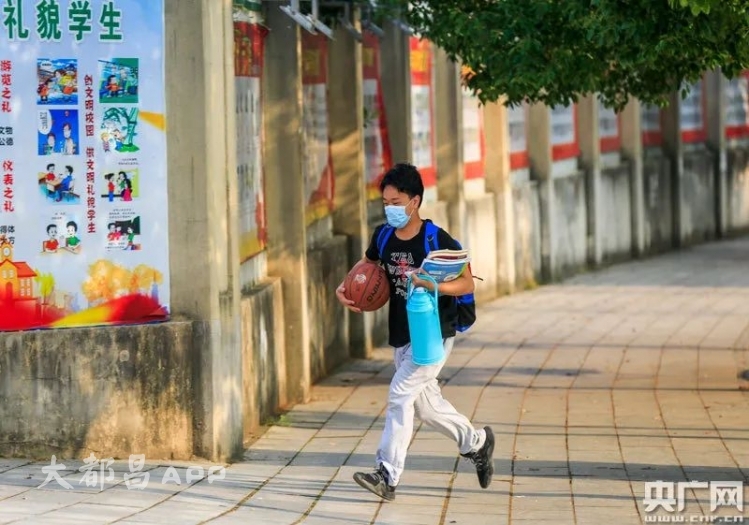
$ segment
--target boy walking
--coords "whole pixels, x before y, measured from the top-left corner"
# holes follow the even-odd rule
[[[413,165],[397,164],[386,173],[380,185],[388,225],[396,229],[379,248],[377,239],[385,225],[377,228],[363,260],[373,262],[381,261],[388,275],[390,287],[389,323],[389,343],[394,349],[395,374],[390,385],[385,425],[376,457],[376,469],[370,473],[357,472],[353,479],[361,486],[388,501],[395,500],[395,490],[400,480],[413,431],[414,416],[417,412],[422,421],[456,442],[461,455],[475,464],[480,486],[486,489],[491,482],[493,471],[494,434],[489,426],[478,430],[442,396],[437,377],[453,347],[458,315],[456,297],[474,292],[474,282],[469,268],[458,280],[438,284],[440,320],[445,356],[442,362],[427,367],[413,364],[406,306],[408,276],[419,268],[427,254],[425,246],[427,223],[418,216],[424,190],[420,173]],[[437,243],[441,249],[459,249],[459,245],[446,231],[437,228]],[[336,291],[339,301],[353,311],[360,313],[344,295],[345,290],[342,283]],[[415,272],[412,277],[413,285],[433,290],[433,283],[420,279]]]

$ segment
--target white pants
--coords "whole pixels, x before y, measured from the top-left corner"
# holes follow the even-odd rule
[[[393,349],[396,371],[391,381],[384,429],[376,458],[377,466],[383,465],[388,472],[391,485],[397,485],[403,471],[408,448],[413,434],[414,416],[416,411],[423,422],[456,442],[462,455],[475,451],[483,446],[486,437],[484,429],[476,430],[465,416],[461,414],[446,400],[442,396],[437,377],[444,365],[453,347],[454,338],[448,338],[443,341],[445,352],[445,358],[438,364],[420,367],[412,362],[411,344]]]

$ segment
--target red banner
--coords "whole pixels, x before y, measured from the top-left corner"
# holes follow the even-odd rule
[[[392,165],[392,155],[387,128],[387,122],[381,82],[379,50],[380,46],[379,39],[373,33],[365,32],[363,36],[362,51],[364,112],[365,118],[364,128],[365,170],[365,177],[368,199],[372,200],[380,198],[379,184],[385,171]]]
[[[707,105],[704,78],[691,86],[689,94],[686,99],[682,99],[680,105],[680,128],[683,143],[696,143],[705,142],[707,138]]]
[[[529,167],[529,161],[527,147],[527,117],[528,109],[526,104],[506,109],[509,130],[510,148],[510,169],[515,170],[524,169]]]
[[[234,21],[235,87],[238,101],[236,118],[237,130],[237,170],[239,195],[240,249],[240,262],[246,261],[263,251],[267,245],[267,225],[264,201],[264,179],[262,153],[262,113],[261,80],[263,68],[264,40],[269,31],[259,25],[241,21]]]
[[[410,61],[412,132],[412,150],[413,162],[420,171],[425,187],[432,187],[436,185],[436,163],[435,154],[433,85],[432,80],[432,52],[430,42],[410,36]]]
[[[658,147],[662,145],[662,114],[661,109],[657,106],[641,105],[641,129],[643,146],[648,147]]]
[[[330,214],[334,207],[334,179],[328,123],[327,90],[328,38],[320,34],[313,35],[303,30],[302,34],[303,96],[304,169],[305,187],[307,201],[306,220],[308,225]]]
[[[462,116],[463,138],[463,153],[464,175],[464,179],[478,179],[485,177],[485,142],[483,120],[483,112],[478,99],[474,96],[470,90],[464,87],[462,90]]]
[[[731,139],[743,138],[749,136],[749,71],[744,71],[739,77],[727,81],[725,86],[726,96],[725,137]]]
[[[621,127],[620,116],[612,109],[606,108],[599,100],[598,107],[599,143],[601,153],[607,153],[619,151],[621,147]]]
[[[579,155],[577,105],[573,104],[570,106],[556,106],[550,109],[550,123],[551,133],[552,155],[553,161],[559,161],[577,157]]]
[[[234,48],[235,70],[235,77],[261,77],[263,65],[263,60],[264,40],[268,33],[268,30],[259,25],[241,21],[236,21],[234,24]]]

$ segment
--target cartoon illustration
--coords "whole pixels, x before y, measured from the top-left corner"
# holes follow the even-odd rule
[[[43,252],[50,253],[55,253],[58,251],[60,244],[57,235],[58,233],[56,224],[49,224],[46,229],[49,239],[44,241],[42,246]]]
[[[113,180],[114,178],[114,173],[110,173],[104,176],[107,183],[107,193],[106,195],[110,203],[114,201],[114,194],[116,187]]]
[[[121,227],[115,223],[108,223],[108,232],[107,237],[108,243],[116,243],[120,240],[122,236],[122,232]]]
[[[163,282],[163,275],[157,269],[141,263],[131,270],[110,261],[101,259],[95,262],[89,266],[89,278],[81,285],[82,292],[90,307],[94,307],[112,300],[132,294],[150,294],[155,300],[158,296],[158,285]]]
[[[74,167],[70,165],[65,165],[62,173],[56,173],[56,163],[48,163],[44,171],[38,173],[38,180],[40,191],[46,200],[58,203],[71,204],[79,204],[81,199],[80,195],[76,193],[75,186]]]
[[[77,149],[76,141],[72,137],[72,128],[70,122],[65,122],[63,125],[63,135],[64,139],[63,144],[63,154],[68,155],[73,155],[77,154],[76,147]]]
[[[62,154],[67,155],[80,155],[78,110],[46,109],[40,109],[38,113],[38,155]]]
[[[34,279],[38,286],[38,290],[43,306],[49,305],[52,301],[52,296],[55,291],[55,277],[50,273],[38,273]]]
[[[81,243],[80,239],[77,235],[78,231],[78,227],[76,221],[69,221],[66,225],[66,230],[65,245],[63,248],[73,253],[79,253],[81,248]]]
[[[114,151],[122,153],[130,153],[139,151],[139,147],[134,144],[134,137],[137,135],[136,128],[138,121],[138,108],[113,107],[106,110],[103,116],[101,128],[101,136],[103,151],[108,153]]]
[[[54,81],[51,77],[39,85],[37,92],[39,95],[39,103],[44,103],[48,102],[50,93],[54,90]]]
[[[0,235],[0,295],[4,300],[16,302],[21,301],[34,301],[37,299],[34,287],[34,280],[37,274],[26,262],[13,262],[14,247],[5,235]]]
[[[55,153],[56,143],[56,137],[54,133],[50,132],[46,135],[46,143],[42,146],[42,150],[41,154],[46,156],[47,155],[51,155]]]
[[[107,235],[107,249],[112,250],[116,250],[137,251],[141,250],[141,244],[136,242],[140,234],[140,216],[135,216],[127,220],[113,220],[110,216],[110,221],[107,225],[108,234]]]
[[[47,254],[69,253],[78,254],[81,250],[81,241],[78,235],[78,222],[70,218],[64,213],[56,213],[45,227],[46,238],[42,243],[42,253]]]
[[[129,168],[115,172],[104,174],[104,185],[101,196],[111,202],[118,200],[125,202],[130,202],[139,197],[139,170],[136,168]]]
[[[37,59],[37,105],[78,105],[78,68],[76,59],[45,59]]]
[[[119,104],[136,104],[139,102],[138,95],[138,90],[139,70],[137,58],[115,58],[111,60],[99,60],[99,102],[106,104],[116,103]]]

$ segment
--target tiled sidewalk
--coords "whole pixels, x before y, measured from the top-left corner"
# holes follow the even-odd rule
[[[42,489],[35,488],[44,480],[40,464],[0,459],[0,523],[119,523],[304,524],[308,525],[395,524],[641,524],[656,514],[696,521],[696,516],[742,516],[736,507],[721,506],[711,514],[709,489],[698,485],[686,489],[684,511],[646,513],[645,481],[746,481],[749,456],[749,383],[738,376],[749,367],[749,239],[708,245],[642,262],[630,263],[496,301],[481,309],[478,325],[459,341],[442,375],[445,396],[479,425],[491,424],[497,436],[494,483],[488,490],[480,490],[472,465],[458,456],[453,443],[428,428],[418,428],[395,503],[382,503],[352,482],[353,471],[371,467],[382,427],[388,382],[392,372],[389,351],[378,351],[374,360],[354,362],[315,388],[311,403],[297,406],[248,450],[243,462],[228,467],[224,480],[186,482],[186,469],[178,468],[182,485],[160,483],[167,466],[150,465],[151,482],[145,490],[128,490],[123,481],[126,463],[115,464],[116,476],[102,488],[79,485],[81,462],[65,462],[64,478],[74,486],[70,491],[51,483]]]

